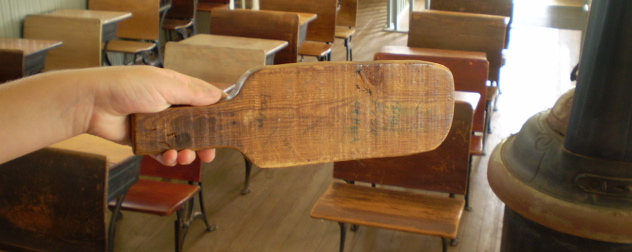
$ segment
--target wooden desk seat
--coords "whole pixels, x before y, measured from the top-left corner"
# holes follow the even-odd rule
[[[132,61],[128,62],[123,58],[123,64],[127,65],[136,63],[138,58],[144,54],[149,53],[153,51],[157,51],[158,45],[153,42],[146,42],[131,40],[124,40],[116,39],[108,42],[104,44],[103,50],[110,52],[115,52],[129,54],[133,55]],[[153,64],[149,57],[140,57],[144,64],[149,65]],[[105,65],[113,65],[111,60],[106,53],[105,60]]]
[[[211,21],[210,34],[232,36],[255,38],[278,40],[287,41],[289,45],[275,54],[274,64],[296,63],[298,56],[299,15],[294,13],[260,10],[260,11],[240,9],[235,10],[219,9],[213,9],[211,12]]]
[[[196,34],[195,16],[197,8],[197,4],[198,0],[172,0],[172,5],[166,15],[161,28],[167,32],[166,37],[166,41],[173,41],[187,38]],[[172,36],[174,32],[180,37],[176,39]]]
[[[317,19],[309,23],[306,36],[307,41],[299,45],[299,55],[304,56],[311,56],[315,57],[320,61],[331,59],[332,44],[334,41],[338,0],[322,0],[318,1],[306,0],[260,0],[260,10],[267,10],[293,12],[312,13],[317,15]],[[319,42],[320,46],[313,45]]]
[[[217,227],[209,224],[205,210],[202,189],[202,162],[198,159],[187,165],[177,165],[173,167],[164,166],[154,159],[148,156],[143,156],[140,166],[140,175],[146,176],[130,187],[121,204],[119,209],[162,216],[177,214],[175,222],[175,252],[182,251],[185,238],[189,227],[192,222],[197,219],[201,219],[206,224],[206,231],[213,231]],[[196,195],[198,195],[200,210],[194,212],[194,200]],[[188,183],[183,183],[174,181],[168,182],[153,180],[149,177],[183,181]],[[108,204],[111,209],[117,207],[117,201],[113,200]]]
[[[473,155],[484,155],[484,142],[487,136],[486,132],[487,103],[485,98],[487,97],[487,76],[489,64],[484,52],[475,52],[437,49],[421,48],[402,46],[385,46],[373,56],[375,60],[420,60],[438,63],[447,67],[452,72],[456,91],[466,91],[479,93],[481,98],[477,104],[474,116],[472,129],[474,134],[472,137],[472,145],[470,150]]]
[[[298,54],[301,56],[301,60],[304,56],[312,56],[316,57],[318,61],[330,61],[330,58],[333,46],[330,44],[313,41],[306,41],[301,44]]]
[[[340,251],[344,251],[346,224],[363,225],[442,237],[443,251],[447,251],[447,239],[456,239],[457,233],[464,207],[467,201],[469,169],[469,149],[473,111],[479,97],[477,93],[455,92],[456,101],[452,126],[444,142],[433,151],[400,157],[367,159],[334,163],[333,178],[347,181],[372,183],[390,187],[392,188],[345,184],[335,180],[327,191],[317,200],[311,212],[313,218],[332,220],[340,223],[341,231]],[[453,197],[443,197],[424,193],[419,190],[465,195],[465,199]]]

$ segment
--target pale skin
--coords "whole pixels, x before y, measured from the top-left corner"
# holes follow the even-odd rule
[[[129,115],[135,113],[154,113],[164,110],[173,105],[205,106],[218,102],[225,94],[219,89],[204,81],[169,70],[148,66],[115,66],[50,72],[39,74],[0,85],[0,164],[68,138],[87,133],[122,144],[130,144]],[[215,156],[214,149],[195,151],[186,149],[178,151],[172,149],[153,157],[165,165],[186,164],[191,163],[197,155],[203,162],[211,162]]]

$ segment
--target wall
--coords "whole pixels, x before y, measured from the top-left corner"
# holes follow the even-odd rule
[[[47,12],[56,9],[87,9],[87,0],[0,0],[0,38],[15,38],[22,37],[22,29],[24,17],[30,14],[38,14]]]

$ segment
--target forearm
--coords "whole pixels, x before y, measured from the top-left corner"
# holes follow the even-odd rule
[[[90,81],[86,79],[86,75],[62,71],[45,74],[41,74],[31,77],[0,85],[0,138],[3,142],[0,146],[0,163],[4,162],[73,136],[86,132],[93,107],[93,86]]]

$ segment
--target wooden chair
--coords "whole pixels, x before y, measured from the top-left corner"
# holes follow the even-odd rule
[[[457,50],[463,51],[486,52],[489,63],[489,70],[488,79],[494,84],[498,85],[500,74],[500,70],[503,64],[503,53],[506,31],[509,18],[500,16],[444,11],[424,10],[426,11],[413,12],[410,19],[408,41],[407,46],[412,47]]]
[[[346,61],[352,61],[352,38],[355,33],[355,27],[357,22],[357,18],[358,0],[340,0],[340,7],[336,19],[335,38],[344,39],[344,45],[346,49]]]
[[[462,91],[475,92],[479,94],[481,98],[478,103],[474,114],[472,130],[473,132],[470,151],[472,155],[484,155],[485,151],[484,148],[487,135],[487,120],[488,110],[486,98],[488,86],[486,86],[489,63],[484,52],[475,52],[451,50],[437,49],[419,48],[403,46],[385,46],[373,56],[375,60],[420,60],[438,63],[447,67],[452,73],[454,80],[455,90]]]
[[[139,212],[163,216],[169,216],[176,213],[177,217],[175,224],[175,251],[182,251],[185,237],[189,227],[194,220],[198,219],[202,219],[206,226],[206,231],[213,231],[217,227],[213,225],[209,225],[205,211],[202,189],[202,165],[199,159],[188,165],[177,165],[174,167],[168,167],[161,164],[152,158],[145,155],[141,161],[140,172],[143,176],[166,179],[186,181],[187,183],[166,182],[154,180],[146,178],[141,178],[130,188],[122,202],[120,209],[123,210]],[[198,195],[200,211],[194,211],[194,201],[196,193]],[[115,207],[115,200],[108,202],[111,208]]]
[[[324,219],[339,222],[341,230],[340,251],[344,251],[347,224],[362,225],[416,233],[441,237],[443,242],[443,252],[447,251],[448,238],[456,242],[457,233],[466,199],[454,197],[454,194],[468,195],[469,140],[471,135],[473,108],[478,101],[478,94],[469,93],[467,98],[457,96],[451,130],[443,143],[433,151],[400,157],[370,159],[340,162],[334,163],[333,178],[356,182],[353,184],[335,180],[328,189],[317,201],[311,211],[312,218]],[[357,185],[358,181],[388,186],[387,188]],[[444,197],[419,191],[418,190],[447,193],[451,196]]]
[[[234,10],[220,9],[213,9],[211,12],[211,22],[210,33],[217,35],[237,36],[244,37],[268,39],[288,41],[288,46],[276,53],[275,57],[274,64],[296,63],[298,56],[298,42],[299,18],[298,14],[285,12],[261,10],[257,11],[253,10],[238,9]]]
[[[316,20],[310,22],[307,29],[306,40],[300,44],[298,55],[302,56],[314,56],[320,61],[327,60],[331,60],[332,44],[335,38],[336,15],[337,11],[338,0],[322,0],[318,1],[306,0],[259,0],[260,10],[266,10],[296,12],[311,13],[317,14]]]
[[[430,3],[430,9],[435,10],[451,11],[473,13],[495,15],[509,17],[509,21],[507,26],[505,40],[505,48],[507,48],[509,41],[509,33],[513,19],[513,9],[514,7],[513,0],[432,0]]]
[[[163,20],[170,6],[171,1],[141,0],[130,1],[114,0],[89,0],[88,5],[90,9],[97,10],[124,11],[132,13],[132,17],[120,22],[117,29],[117,35],[118,39],[111,40],[103,46],[106,52],[128,54],[134,56],[130,62],[123,61],[124,64],[136,64],[140,58],[144,64],[158,66],[162,66],[162,61],[160,39],[160,32]],[[106,66],[113,64],[108,54],[106,54],[105,61]]]
[[[195,16],[197,8],[197,0],[173,0],[171,7],[167,13],[162,25],[162,29],[166,32],[166,40],[171,41],[185,39],[196,34],[196,29]],[[173,35],[174,31],[179,37],[178,39],[174,39],[172,35]]]

